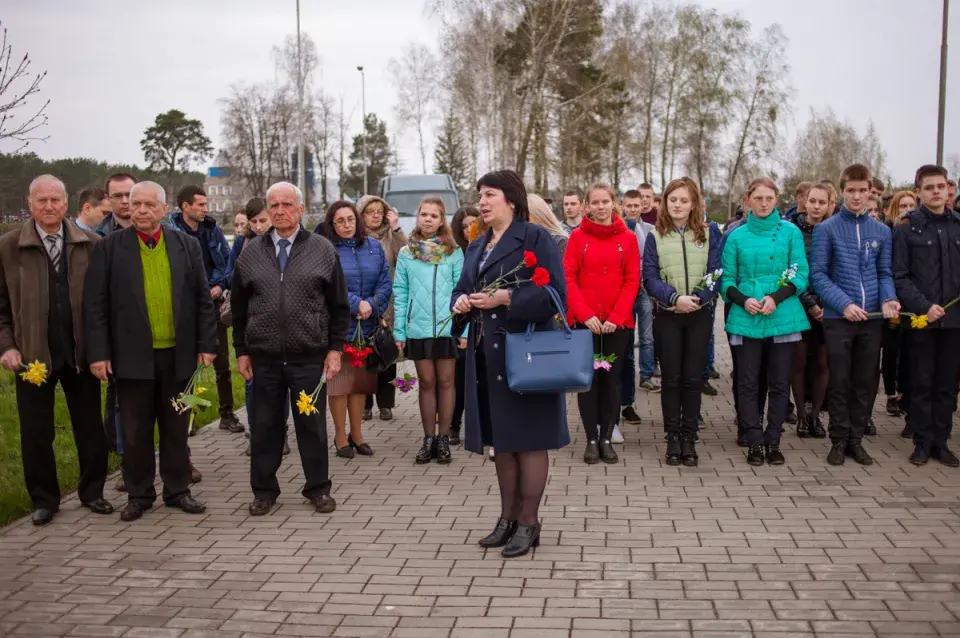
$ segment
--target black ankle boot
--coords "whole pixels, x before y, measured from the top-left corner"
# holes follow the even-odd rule
[[[666,465],[673,466],[677,466],[681,464],[681,457],[682,451],[679,434],[669,434],[667,441],[667,447],[665,457]]]
[[[437,437],[436,442],[436,456],[438,464],[450,464],[452,461],[452,455],[450,449],[450,437],[445,435]]]
[[[540,535],[541,525],[538,523],[532,526],[518,525],[515,531],[502,551],[502,556],[506,558],[520,557],[527,554],[532,547],[538,547],[540,543]]]
[[[696,467],[698,464],[698,456],[696,452],[695,444],[693,438],[685,436],[681,438],[681,456],[680,458],[683,465],[687,467]]]
[[[416,457],[415,462],[418,464],[424,464],[428,463],[432,460],[435,441],[435,437],[431,436],[424,436],[422,445]]]
[[[583,459],[586,464],[595,464],[599,462],[600,456],[598,443],[595,439],[591,441],[588,441],[584,452]]]
[[[492,532],[487,536],[478,541],[479,546],[487,548],[502,547],[510,540],[516,530],[518,525],[517,521],[507,521],[501,518],[497,522],[496,526]]]
[[[770,465],[781,465],[785,464],[785,458],[780,449],[780,445],[771,445],[766,447],[766,462]]]
[[[811,425],[812,417],[804,417],[799,420],[796,431],[799,438],[807,438],[811,436]]]
[[[810,419],[810,437],[818,439],[822,439],[826,438],[827,434],[821,419],[818,415],[809,417]]]
[[[748,448],[747,457],[747,464],[754,466],[762,466],[765,461],[764,451],[762,446],[753,446]]]
[[[600,459],[605,463],[610,464],[616,464],[619,460],[618,455],[614,449],[611,440],[613,430],[613,426],[605,426],[601,428],[599,446]]]

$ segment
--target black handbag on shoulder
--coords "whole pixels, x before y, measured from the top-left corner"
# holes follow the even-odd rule
[[[366,369],[375,372],[382,372],[393,365],[399,358],[400,352],[397,346],[393,331],[387,324],[376,305],[375,310],[377,318],[377,326],[366,342],[373,351],[366,359]]]

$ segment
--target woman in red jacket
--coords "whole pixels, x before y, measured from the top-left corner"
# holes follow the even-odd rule
[[[578,395],[578,404],[587,439],[584,461],[590,465],[602,460],[606,463],[618,463],[618,457],[611,444],[611,434],[619,419],[620,374],[632,341],[631,333],[634,328],[633,306],[640,286],[640,254],[635,234],[628,229],[616,210],[616,195],[608,185],[594,185],[586,193],[588,213],[570,237],[564,257],[564,267],[567,285],[568,318],[570,323],[587,327],[594,335],[595,373],[591,390]]]

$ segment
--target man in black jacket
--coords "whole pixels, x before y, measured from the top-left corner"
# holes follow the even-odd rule
[[[253,380],[253,420],[251,430],[251,486],[255,497],[248,510],[253,517],[268,514],[280,493],[276,474],[281,462],[285,434],[283,413],[287,395],[312,394],[323,379],[331,379],[340,371],[341,355],[351,317],[345,277],[335,248],[327,239],[302,229],[299,224],[304,208],[303,193],[293,185],[282,181],[270,187],[266,199],[273,231],[249,240],[236,263],[231,289],[234,343],[238,370],[245,380]],[[325,389],[316,397],[316,411],[294,410],[294,422],[305,479],[303,494],[320,513],[328,513],[336,510],[329,479]]]
[[[921,206],[905,216],[894,231],[893,262],[894,283],[904,311],[915,314],[921,325],[907,332],[907,348],[903,349],[909,359],[910,407],[908,419],[914,433],[915,449],[909,460],[916,465],[925,465],[931,457],[950,467],[960,467],[960,460],[947,447],[957,395],[957,380],[960,375],[960,308],[948,305],[960,296],[960,214],[949,210],[947,196],[947,171],[941,166],[926,165],[917,170],[915,184]]]
[[[138,519],[155,501],[154,422],[159,426],[160,472],[164,504],[191,513],[202,513],[206,507],[190,495],[191,475],[187,444],[188,415],[177,413],[171,401],[183,391],[199,363],[210,367],[217,351],[216,320],[198,242],[186,234],[160,225],[167,212],[164,189],[154,182],[141,182],[131,188],[132,227],[111,234],[97,244],[85,283],[84,314],[91,372],[104,382],[112,375],[116,381],[120,418],[126,446],[122,467],[129,500],[120,517],[124,522]]]

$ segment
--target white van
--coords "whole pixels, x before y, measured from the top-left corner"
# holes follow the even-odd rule
[[[415,226],[415,217],[417,208],[423,197],[431,195],[440,197],[444,202],[448,224],[459,208],[460,202],[457,190],[450,176],[445,174],[413,174],[389,176],[381,180],[379,195],[398,211],[401,228],[408,234]]]

